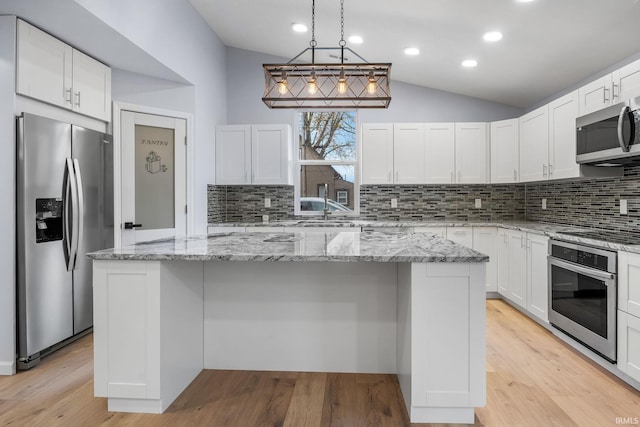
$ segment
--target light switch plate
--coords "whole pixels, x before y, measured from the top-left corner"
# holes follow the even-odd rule
[[[482,207],[482,203],[480,198],[476,198],[475,201],[475,208],[479,209],[480,208]]]
[[[397,208],[398,204],[397,206],[397,199],[393,198],[391,200],[391,208]]]
[[[264,207],[268,208],[271,207],[271,199],[269,198],[265,198],[264,201]]]
[[[620,199],[620,214],[626,215],[627,213],[628,215],[628,209],[627,200],[625,199]]]
[[[269,215],[262,215],[262,219],[263,223],[268,223],[269,221]]]
[[[547,208],[547,199],[545,198],[542,199],[542,204],[541,208],[544,210],[548,209]]]

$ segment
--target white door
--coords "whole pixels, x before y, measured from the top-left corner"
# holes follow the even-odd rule
[[[121,111],[121,221],[121,242],[122,246],[138,242],[169,237],[186,235],[186,119],[139,113],[128,111]]]
[[[488,165],[487,123],[455,123],[455,149],[456,153],[455,162],[457,172],[456,183],[485,183],[489,182],[487,173]]]
[[[554,179],[578,177],[580,174],[580,168],[576,161],[576,119],[578,116],[579,106],[578,108],[579,99],[578,90],[571,93],[549,103],[549,133],[550,137],[549,152],[549,177]]]
[[[518,118],[491,123],[490,137],[491,173],[491,183],[509,183],[518,182],[519,176],[519,127]]]
[[[399,184],[421,184],[425,182],[424,173],[425,169],[424,164],[425,157],[424,126],[422,123],[399,123],[394,125],[394,135],[393,139],[394,149],[393,159],[394,163],[394,183]]]
[[[520,144],[520,182],[540,181],[548,179],[548,160],[549,156],[548,147],[549,136],[548,113],[548,104],[519,118]]]
[[[362,127],[362,184],[388,184],[393,183],[393,124],[364,124]]]

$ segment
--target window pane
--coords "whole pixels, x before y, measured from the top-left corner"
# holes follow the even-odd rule
[[[324,185],[326,182],[328,189],[328,209],[331,211],[349,213],[354,207],[354,202],[353,198],[355,167],[351,165],[301,165],[300,198],[300,211],[324,211]]]
[[[301,112],[299,119],[299,143],[301,160],[356,160],[356,112],[348,112],[321,111],[323,112]]]
[[[144,230],[174,228],[175,224],[174,163],[174,130],[172,129],[139,125],[135,125],[135,221],[141,223]]]

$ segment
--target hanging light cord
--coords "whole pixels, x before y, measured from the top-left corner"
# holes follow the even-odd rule
[[[341,19],[341,38],[339,42],[339,44],[341,48],[341,63],[344,64],[344,48],[346,45],[346,43],[344,39],[344,0],[341,0],[341,7],[340,11]]]
[[[312,50],[312,64],[316,63],[315,62],[315,48],[317,45],[317,43],[315,39],[315,0],[312,0],[312,37],[310,43],[309,43]]]

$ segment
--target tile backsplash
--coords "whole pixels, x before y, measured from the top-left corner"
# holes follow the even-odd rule
[[[562,182],[534,183],[526,185],[526,219],[534,221],[552,222],[571,225],[622,231],[640,232],[640,165],[625,167],[623,177]],[[620,214],[619,204],[621,199],[627,200],[628,206],[628,211],[627,215]],[[542,210],[542,201],[545,197],[547,209]]]
[[[624,176],[615,178],[521,184],[447,185],[361,185],[360,205],[361,209],[360,218],[372,220],[459,221],[495,221],[528,220],[623,231],[640,232],[640,165],[625,167]],[[269,221],[294,219],[294,186],[222,186],[208,185],[208,222],[261,222],[263,215],[269,215]],[[627,200],[629,210],[626,215],[620,214],[619,204],[621,199]],[[264,198],[271,198],[271,208],[264,207]],[[391,208],[391,199],[397,199],[398,208]],[[481,199],[481,208],[475,208],[475,199]],[[542,199],[546,199],[546,209],[542,210]]]

